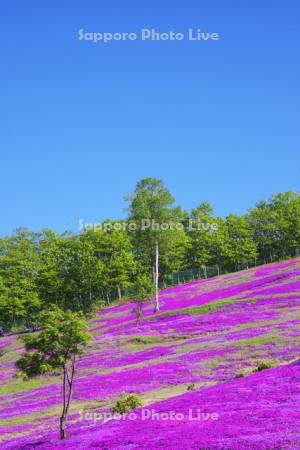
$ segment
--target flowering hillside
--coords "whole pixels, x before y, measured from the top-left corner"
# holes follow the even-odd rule
[[[161,291],[161,312],[154,314],[152,302],[144,306],[142,321],[137,323],[133,304],[129,303],[101,310],[89,325],[94,340],[79,363],[68,430],[69,438],[63,443],[58,442],[58,418],[61,407],[61,379],[55,375],[27,381],[13,377],[15,371],[14,364],[23,351],[21,341],[15,336],[0,337],[0,445],[7,449],[43,448],[158,449],[263,449],[300,448],[300,309],[300,258],[211,279],[196,281]],[[125,393],[136,393],[144,406],[135,411],[135,417],[100,421],[100,412],[108,417],[111,405]],[[152,410],[159,416],[145,417]]]

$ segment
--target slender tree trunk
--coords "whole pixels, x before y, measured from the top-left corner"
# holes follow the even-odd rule
[[[216,265],[218,277],[220,275],[220,271],[219,266],[217,263]]]
[[[152,276],[153,282],[155,285],[156,275],[156,269],[155,260],[152,267]],[[154,261],[155,259],[155,254],[153,255],[154,257]]]
[[[66,420],[64,416],[61,416],[60,421],[60,439],[62,440],[66,439],[66,430],[65,428],[66,424]]]
[[[155,312],[157,312],[160,310],[159,299],[158,287],[159,271],[159,252],[158,241],[156,241],[155,244],[155,290],[156,294],[155,307]]]
[[[66,373],[67,369],[65,365],[63,368],[63,408],[62,413],[60,419],[60,439],[62,440],[66,438],[65,424],[66,420],[65,416],[66,406]]]
[[[137,318],[136,322],[136,326],[138,326],[138,323],[143,314],[142,313],[142,302],[138,302],[137,304],[136,313],[136,318]]]
[[[122,300],[122,295],[120,285],[117,285],[118,296],[119,300]]]
[[[91,286],[91,282],[89,279],[89,303],[90,301],[89,305],[93,304],[92,303],[92,293]]]
[[[67,437],[66,430],[66,423],[70,405],[72,396],[74,376],[75,374],[75,363],[77,357],[73,356],[71,364],[71,374],[69,374],[67,366],[64,366],[63,383],[63,409],[62,414],[60,418],[60,439],[63,440]]]

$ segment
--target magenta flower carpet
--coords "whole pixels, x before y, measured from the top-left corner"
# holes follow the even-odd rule
[[[196,281],[161,291],[161,312],[154,315],[153,304],[145,304],[142,319],[137,325],[132,303],[111,307],[99,312],[90,323],[90,331],[94,340],[78,363],[73,400],[69,420],[67,441],[60,442],[58,438],[58,424],[62,398],[60,377],[54,374],[27,381],[14,377],[14,364],[23,352],[21,341],[15,336],[0,337],[0,447],[6,449],[27,449],[31,448],[52,449],[188,449],[300,449],[300,258],[207,280]],[[143,405],[132,413],[132,417],[109,418],[110,409],[117,399],[128,393],[137,393]],[[270,368],[257,371],[263,362]]]

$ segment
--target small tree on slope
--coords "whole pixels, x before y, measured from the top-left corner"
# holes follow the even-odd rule
[[[134,311],[136,315],[137,325],[143,314],[142,313],[143,304],[151,300],[155,297],[156,293],[155,285],[153,283],[150,279],[146,274],[139,274],[136,281],[135,286],[136,290],[135,297],[135,302],[136,306]]]
[[[52,310],[42,313],[40,317],[40,323],[42,327],[42,331],[36,336],[27,335],[22,338],[25,343],[26,353],[17,361],[16,365],[21,372],[30,378],[43,374],[53,372],[58,372],[62,374],[63,378],[63,384],[62,388],[63,396],[63,407],[60,419],[60,439],[66,439],[66,424],[72,396],[76,364],[79,355],[83,354],[83,347],[88,344],[90,338],[87,332],[87,323],[81,314],[68,311],[64,312],[57,307],[53,307]]]

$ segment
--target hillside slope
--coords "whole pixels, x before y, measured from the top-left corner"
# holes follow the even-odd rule
[[[0,348],[4,354],[0,359],[0,442],[6,449],[29,448],[39,443],[38,448],[116,448],[123,449],[154,448],[185,449],[190,448],[247,449],[300,448],[300,366],[297,361],[300,354],[300,259],[265,266],[208,280],[194,282],[164,290],[161,294],[161,314],[153,314],[153,304],[144,305],[143,320],[137,325],[132,304],[125,304],[100,311],[97,318],[91,321],[91,332],[94,338],[86,354],[79,362],[69,429],[70,438],[61,445],[57,440],[57,418],[60,411],[61,389],[59,376],[41,377],[37,380],[25,382],[13,378],[15,361],[22,352],[21,342],[12,337],[0,338]],[[185,416],[179,420],[143,420],[143,409],[136,411],[136,420],[116,420],[95,424],[91,415],[81,420],[80,412],[108,412],[112,403],[124,393],[132,392],[139,394],[145,408],[166,412],[177,411]],[[189,411],[199,410],[204,413],[217,414],[219,419],[188,419]],[[269,360],[275,368],[253,373],[261,361]],[[186,392],[192,383],[194,391]]]

